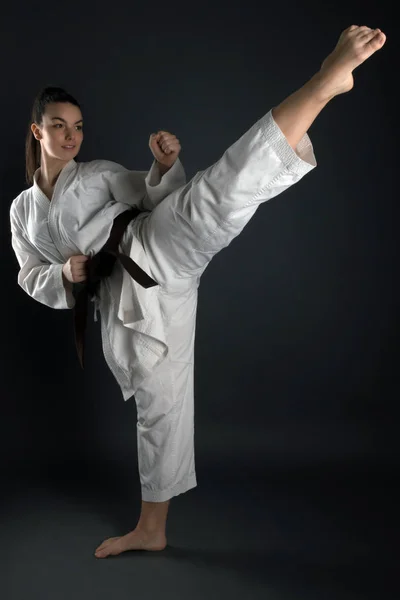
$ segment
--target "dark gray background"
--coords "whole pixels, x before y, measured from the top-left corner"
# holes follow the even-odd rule
[[[181,158],[189,178],[212,163],[261,116],[310,78],[336,43],[341,31],[352,24],[380,27],[389,37],[384,49],[355,71],[355,89],[329,104],[309,131],[319,166],[288,191],[262,206],[240,236],[214,259],[203,276],[199,292],[196,347],[196,456],[199,488],[171,502],[194,513],[194,524],[207,519],[201,494],[209,493],[210,511],[225,513],[230,502],[239,502],[242,514],[255,513],[255,497],[261,504],[258,525],[249,529],[257,539],[267,501],[266,481],[292,482],[300,493],[324,481],[335,514],[333,495],[340,487],[344,507],[355,497],[354,515],[363,509],[369,528],[372,520],[381,543],[393,528],[376,523],[376,514],[364,504],[380,489],[383,503],[393,497],[383,491],[395,480],[399,463],[397,422],[399,389],[398,364],[399,304],[398,265],[399,258],[397,173],[397,98],[394,91],[393,68],[397,73],[398,55],[393,16],[385,4],[294,2],[284,3],[239,2],[234,4],[111,3],[106,7],[62,3],[10,5],[3,12],[0,37],[2,62],[1,245],[3,303],[2,367],[1,463],[4,475],[18,487],[13,498],[3,516],[11,531],[23,516],[40,481],[53,491],[57,482],[67,495],[87,484],[88,492],[107,488],[111,502],[132,502],[131,507],[108,509],[109,515],[130,514],[113,536],[133,529],[140,499],[137,473],[134,400],[125,403],[101,353],[99,325],[89,320],[87,369],[82,373],[75,354],[71,311],[54,311],[33,301],[17,286],[17,264],[10,244],[9,207],[24,186],[24,142],[34,96],[46,83],[63,86],[82,103],[86,137],[78,160],[109,159],[133,169],[148,169],[153,161],[147,142],[151,132],[162,128],[177,134],[183,147]],[[274,569],[255,559],[259,585],[273,585],[266,575],[278,572],[273,552]],[[7,600],[25,594],[18,577],[10,579]],[[50,593],[51,598],[91,598],[72,589]],[[289,504],[295,493],[283,491],[277,506]],[[221,509],[213,500],[230,487]],[[343,476],[349,484],[359,480],[358,491],[343,487]],[[30,593],[41,597],[39,576]],[[233,558],[222,566],[240,568]],[[100,542],[108,531],[95,529]],[[18,547],[12,559],[12,566],[18,563]],[[254,570],[245,590],[254,584]]]

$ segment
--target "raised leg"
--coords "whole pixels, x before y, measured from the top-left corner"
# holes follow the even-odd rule
[[[365,27],[352,26],[342,33],[334,50],[324,61],[319,71],[301,88],[292,94],[262,118],[224,153],[220,160],[203,172],[198,173],[185,187],[167,197],[149,216],[143,224],[142,241],[151,264],[153,275],[158,282],[164,283],[175,277],[182,278],[199,277],[203,272],[215,254],[228,245],[240,233],[262,203],[281,193],[297,182],[316,165],[311,142],[307,134],[308,129],[325,106],[336,96],[350,90],[353,86],[353,70],[384,45],[386,38],[382,32]]]

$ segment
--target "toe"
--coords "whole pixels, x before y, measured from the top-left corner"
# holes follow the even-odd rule
[[[121,538],[118,536],[116,537],[108,538],[100,544],[96,550],[96,552],[99,551],[103,550],[105,548],[115,541]]]
[[[111,555],[117,555],[124,551],[124,549],[121,543],[121,538],[114,538],[112,542],[110,542],[107,546],[103,546],[100,550],[100,547],[97,551],[96,549],[95,556],[99,558],[104,558]]]
[[[104,558],[108,556],[112,553],[111,551],[112,547],[111,549],[111,544],[106,547],[104,547],[95,551],[95,556],[98,558]]]
[[[369,42],[370,46],[371,46],[375,49],[379,48],[384,44],[386,40],[386,36],[380,31],[376,32],[375,31],[375,35]]]
[[[104,558],[111,555],[114,556],[119,554],[124,550],[121,546],[120,540],[116,540],[116,541],[110,544],[105,548],[101,551],[101,558]]]
[[[377,35],[377,31],[371,29],[364,32],[363,33],[360,37],[363,42],[365,42],[371,39],[375,36]]]

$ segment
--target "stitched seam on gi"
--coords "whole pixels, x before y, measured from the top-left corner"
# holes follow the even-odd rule
[[[174,423],[173,427],[171,427],[172,442],[171,447],[171,452],[170,456],[174,456],[174,467],[171,471],[170,477],[172,482],[177,472],[176,457],[177,454],[176,449],[176,445],[177,441],[176,437],[177,425],[178,421],[177,416],[177,412],[178,398],[176,393],[175,380],[173,369],[171,368],[171,374],[170,378],[171,384],[171,388],[173,396],[173,407],[171,410],[171,414],[173,415]]]
[[[184,396],[186,402],[187,401],[188,387],[189,386],[193,385],[192,381],[193,375],[191,372],[189,379],[187,373],[185,373],[185,386],[181,400]],[[173,431],[175,443],[176,444],[177,437],[176,435],[178,427],[178,418],[176,415],[174,433]],[[175,401],[174,412],[175,416],[178,411],[179,402],[177,397]],[[177,472],[180,465],[175,461],[175,465],[176,465],[175,469],[173,473],[173,478],[175,478]],[[173,381],[173,388],[175,393],[175,379],[176,378],[172,377]],[[173,361],[181,364],[185,361]],[[186,362],[185,365],[194,364],[192,363]]]
[[[148,345],[146,341],[142,339],[139,340],[140,345],[144,346],[146,349],[150,351],[154,354],[160,358],[162,358],[161,357],[158,352],[155,351],[152,347]]]
[[[283,175],[291,172],[286,168],[273,178],[267,185],[262,188],[245,204],[231,213],[231,217],[237,212],[252,205],[258,196],[259,196],[278,181]],[[206,242],[215,235],[215,233],[222,229],[224,225],[231,225],[231,218],[228,220],[221,220],[220,223],[207,237],[200,240],[202,242]],[[200,251],[198,248],[189,250],[193,253]]]
[[[189,474],[181,481],[171,487],[161,489],[149,487],[149,485],[141,485],[142,489],[153,494],[153,500],[155,497],[157,502],[160,493],[168,492],[172,494],[172,498],[177,490],[179,494],[180,493],[184,493],[179,490],[186,490],[189,481],[190,481],[197,475],[195,470]]]
[[[253,197],[251,201],[244,206],[245,207],[249,206],[252,202],[268,189],[278,181],[282,176],[292,172],[287,168],[284,169],[284,170],[277,175],[265,186],[258,191]]]

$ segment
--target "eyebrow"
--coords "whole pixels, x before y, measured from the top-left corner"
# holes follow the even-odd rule
[[[67,122],[62,118],[58,117],[54,117],[50,120],[55,120],[57,119],[63,121],[65,123]],[[75,124],[79,124],[77,123],[83,122],[83,119],[78,120],[80,121],[75,122]]]

